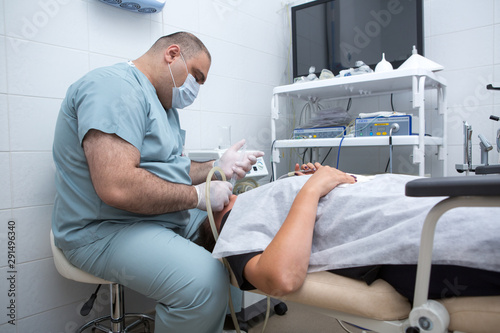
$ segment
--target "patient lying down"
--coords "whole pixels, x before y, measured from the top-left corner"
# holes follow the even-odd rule
[[[230,204],[214,216],[218,228],[223,227],[212,254],[217,258],[226,257],[238,280],[241,289],[248,290],[256,288],[271,295],[281,296],[294,291],[301,287],[308,272],[328,270],[338,274],[363,280],[370,284],[377,279],[384,279],[409,300],[413,297],[421,229],[425,217],[430,208],[443,198],[412,198],[404,196],[404,184],[417,177],[398,175],[379,175],[369,182],[356,182],[355,177],[333,168],[317,164],[308,166],[317,170],[312,176],[292,177],[266,185],[232,198]],[[429,298],[440,298],[458,296],[475,296],[500,295],[500,260],[498,255],[499,233],[498,217],[500,212],[498,208],[484,209],[459,208],[446,213],[439,222],[436,232]]]

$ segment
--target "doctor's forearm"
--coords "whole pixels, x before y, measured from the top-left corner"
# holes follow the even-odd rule
[[[195,208],[198,202],[196,190],[191,186],[182,184],[170,183],[143,169],[134,170],[124,183],[119,183],[114,185],[111,191],[98,193],[102,200],[107,204],[116,208],[139,214],[150,215],[155,215]]]
[[[201,163],[192,161],[190,170],[189,174],[192,180],[193,185],[197,185],[206,182],[206,178],[210,170],[212,169],[214,160],[210,161]],[[212,180],[215,180],[215,177],[212,177]]]

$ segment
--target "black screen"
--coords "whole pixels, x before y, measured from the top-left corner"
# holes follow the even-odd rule
[[[400,66],[412,53],[413,44],[417,49],[419,54],[423,55],[423,45],[422,0],[320,0],[293,7],[292,9],[293,77],[308,76],[310,66],[315,66],[317,75],[325,68],[336,74],[343,69],[354,67],[357,60],[361,60],[373,69],[382,58],[382,53],[385,53],[385,59],[392,63],[394,69]]]

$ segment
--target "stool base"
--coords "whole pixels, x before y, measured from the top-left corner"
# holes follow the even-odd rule
[[[136,318],[136,320],[126,326],[124,324],[119,331],[115,331],[101,324],[107,321],[112,328],[113,324],[111,320],[111,316],[104,316],[91,321],[85,324],[78,329],[75,333],[83,333],[86,329],[92,328],[92,332],[99,331],[97,332],[114,333],[125,333],[129,332],[136,327],[142,324],[145,329],[144,333],[151,333],[150,322],[154,322],[154,318],[150,316],[143,314],[130,313],[124,315],[123,322],[128,318]]]

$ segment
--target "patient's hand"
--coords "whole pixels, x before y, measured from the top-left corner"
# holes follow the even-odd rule
[[[306,164],[302,164],[302,166],[299,166],[298,162],[295,166],[295,175],[298,176],[308,175],[312,174],[316,172],[316,168],[313,163],[310,163],[310,162]]]
[[[319,163],[315,163],[314,167],[316,170],[313,175],[306,183],[303,188],[308,191],[312,191],[317,194],[321,197],[327,194],[338,185],[345,183],[351,184],[356,182],[355,178],[337,169],[327,166],[323,166]]]

